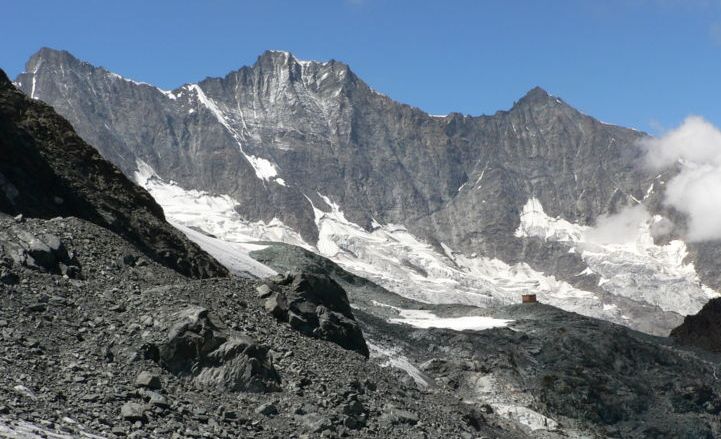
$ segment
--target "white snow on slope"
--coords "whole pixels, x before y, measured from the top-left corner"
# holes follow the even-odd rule
[[[114,72],[106,71],[107,76],[113,79],[118,80],[124,81],[136,85],[140,85],[149,87],[153,88],[162,93],[171,99],[176,99],[172,92],[167,90],[161,89],[148,83],[127,78],[120,75]]]
[[[214,257],[222,264],[232,272],[237,273],[241,273],[246,272],[261,278],[271,276],[277,274],[277,272],[252,258],[249,253],[255,250],[261,250],[267,247],[266,245],[255,244],[248,242],[236,243],[227,241],[212,237],[183,225],[170,219],[170,223],[181,231],[189,238]]]
[[[376,224],[378,228],[369,232],[346,219],[339,206],[327,197],[321,196],[331,208],[331,212],[324,212],[314,207],[320,238],[315,246],[307,243],[295,232],[276,219],[268,223],[244,221],[234,209],[238,202],[226,195],[214,195],[195,190],[186,190],[175,184],[163,181],[146,163],[138,162],[135,180],[150,192],[164,210],[167,218],[213,256],[240,270],[249,271],[257,276],[263,276],[270,268],[259,268],[245,258],[250,251],[257,249],[256,241],[275,241],[296,245],[328,257],[350,272],[369,279],[402,296],[428,303],[456,303],[483,306],[518,303],[521,294],[530,291],[536,292],[541,300],[568,310],[589,313],[611,319],[620,320],[617,310],[604,308],[603,303],[593,294],[576,289],[566,283],[534,271],[525,264],[509,265],[495,259],[458,255],[446,246],[444,251],[440,252],[419,240],[402,226]],[[216,236],[216,240],[194,230],[191,226]],[[235,260],[229,261],[233,252],[241,253]],[[427,314],[418,324],[428,324]],[[472,323],[478,326],[478,322],[463,322],[464,327]],[[223,246],[220,241],[228,242],[228,246]]]
[[[639,218],[639,224],[630,236],[618,243],[599,242],[593,228],[570,223],[565,220],[546,215],[539,201],[533,198],[528,200],[522,211],[520,224],[515,234],[520,237],[539,237],[547,240],[568,242],[573,245],[573,251],[579,254],[589,267],[590,271],[601,276],[600,286],[608,293],[657,306],[664,311],[670,311],[685,315],[696,314],[707,301],[719,295],[701,283],[692,263],[683,263],[687,253],[685,242],[674,240],[665,245],[655,245],[651,232],[652,225],[664,220],[661,216]]]
[[[148,190],[163,208],[169,220],[210,253],[236,271],[247,271],[257,276],[264,276],[272,270],[253,262],[248,253],[259,248],[256,241],[274,241],[297,245],[327,257],[354,274],[368,279],[404,297],[431,304],[464,304],[485,307],[519,303],[521,294],[532,292],[543,302],[565,310],[634,327],[636,323],[627,316],[628,307],[613,299],[646,303],[684,315],[696,312],[715,293],[699,283],[692,265],[682,263],[686,250],[682,241],[674,241],[664,246],[653,246],[648,224],[640,225],[638,238],[634,242],[619,244],[595,244],[586,238],[588,228],[546,216],[538,200],[530,200],[523,210],[517,235],[569,242],[573,245],[571,251],[579,253],[590,268],[580,274],[597,273],[601,278],[601,287],[607,294],[603,297],[534,270],[525,263],[510,265],[499,260],[482,256],[460,254],[444,244],[438,249],[418,239],[403,226],[374,222],[373,230],[368,231],[348,220],[338,205],[328,197],[318,194],[331,209],[327,213],[313,206],[320,239],[314,245],[307,243],[294,231],[276,219],[267,223],[246,221],[235,211],[236,201],[226,195],[214,195],[182,188],[159,178],[146,163],[139,162],[135,180]],[[484,327],[479,320],[440,321],[432,315],[420,315],[412,321],[418,326]],[[200,233],[197,229],[213,235],[218,239]]]
[[[493,374],[476,373],[469,373],[469,383],[477,400],[490,405],[498,415],[518,422],[532,431],[541,430],[554,430],[559,426],[558,422],[529,408],[535,405],[533,399],[529,393],[501,381]]]
[[[391,323],[403,323],[420,328],[446,328],[459,331],[468,330],[482,330],[500,327],[506,327],[512,320],[495,319],[491,317],[477,316],[447,317],[439,317],[427,310],[400,310],[400,318],[390,319]]]
[[[38,99],[35,97],[36,87],[36,77],[39,70],[43,63],[43,62],[41,59],[35,67],[32,73],[32,81],[30,98],[33,99]]]
[[[419,385],[423,387],[428,387],[431,379],[422,372],[406,357],[400,353],[400,349],[396,347],[387,347],[375,344],[367,341],[367,343],[370,353],[371,358],[380,358],[384,360],[380,363],[381,367],[393,367],[404,371]]]
[[[267,223],[244,221],[234,209],[239,204],[228,195],[215,195],[195,190],[186,190],[171,182],[166,182],[158,176],[152,168],[144,162],[138,160],[134,180],[147,190],[162,207],[169,222],[179,229],[233,272],[248,272],[259,277],[263,277],[275,274],[274,270],[257,262],[248,255],[252,251],[261,249],[265,246],[256,244],[257,241],[273,241],[284,242],[309,248],[298,234],[275,219]],[[199,233],[198,228],[208,234]],[[213,234],[216,238],[206,235]]]
[[[446,328],[460,331],[467,330],[483,330],[500,327],[505,327],[514,320],[497,319],[489,317],[481,316],[440,317],[428,310],[423,310],[405,309],[382,303],[373,300],[372,303],[376,306],[393,309],[400,317],[388,320],[392,323],[401,323],[420,328]]]
[[[316,246],[318,252],[334,261],[350,272],[369,279],[390,290],[405,297],[427,303],[440,304],[458,303],[484,307],[496,305],[519,303],[521,294],[532,292],[538,294],[540,300],[567,310],[620,321],[621,317],[617,311],[604,309],[602,302],[595,294],[577,289],[567,283],[535,271],[525,263],[510,265],[496,259],[484,257],[471,257],[459,254],[444,245],[441,252],[412,235],[404,226],[390,224],[382,225],[375,223],[376,228],[370,232],[347,220],[337,204],[328,198],[320,195],[331,208],[331,212],[325,212],[313,206],[320,239]]]

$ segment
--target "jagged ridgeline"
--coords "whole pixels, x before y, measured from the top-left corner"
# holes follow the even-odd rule
[[[162,209],[146,191],[129,180],[118,168],[107,161],[91,146],[78,136],[71,125],[48,105],[31,99],[15,88],[1,69],[0,72],[0,212],[13,215],[21,214],[30,217],[50,218],[58,216],[73,216],[88,220],[113,231],[139,247],[147,256],[187,276],[202,277],[227,276],[227,270],[165,221]]]

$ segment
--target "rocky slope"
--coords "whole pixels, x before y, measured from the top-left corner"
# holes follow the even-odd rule
[[[399,383],[400,372],[367,361],[368,348],[343,289],[323,273],[298,273],[291,276],[277,276],[263,284],[229,277],[193,281],[182,275],[227,274],[224,268],[164,222],[162,211],[146,191],[136,186],[74,134],[70,125],[44,104],[26,98],[5,80],[0,91],[0,131],[2,142],[3,201],[0,212],[0,434],[5,437],[322,437],[472,437],[477,434],[514,438],[525,436],[520,427],[503,419],[487,420],[469,405],[459,402],[450,392],[426,393],[410,383]],[[284,320],[267,302],[282,296],[286,304]],[[168,253],[168,245],[179,245],[184,252]],[[175,264],[168,263],[171,255],[178,258]]]
[[[148,256],[186,275],[196,277],[222,276],[227,274],[226,269],[192,243],[166,222],[161,208],[147,192],[127,179],[118,168],[103,159],[96,150],[77,135],[70,124],[47,105],[30,99],[15,88],[4,73],[0,70],[0,211],[36,217],[73,216],[81,217],[114,231],[138,245]]]
[[[21,208],[31,217],[0,215],[0,435],[12,437],[345,437],[644,438],[649,437],[712,438],[721,436],[721,389],[716,378],[717,356],[687,350],[666,338],[654,337],[542,304],[478,307],[461,304],[430,303],[394,293],[372,281],[357,276],[318,254],[333,253],[334,245],[372,256],[416,254],[430,263],[408,258],[398,262],[419,277],[434,280],[424,267],[438,267],[438,260],[461,267],[479,263],[439,244],[441,250],[419,241],[403,227],[388,228],[374,223],[370,232],[347,218],[330,198],[318,195],[328,212],[311,207],[319,240],[313,248],[281,223],[260,226],[262,236],[282,236],[310,248],[261,242],[226,242],[200,228],[178,227],[234,264],[267,274],[296,270],[260,281],[237,278],[189,279],[179,272],[202,276],[225,270],[163,221],[162,211],[150,196],[97,156],[51,108],[23,97],[8,84],[0,94],[2,149],[12,166],[1,167],[4,198],[0,210],[13,215]],[[533,202],[524,204],[513,236],[537,250],[588,247],[577,224],[548,216]],[[629,265],[644,252],[635,280],[652,279],[648,267],[681,254],[678,242],[659,247],[644,235],[632,252],[624,247],[590,247],[595,255]],[[189,194],[145,168],[134,173],[148,186],[163,184],[180,199]],[[176,264],[168,263],[165,240],[156,236],[170,236],[187,250]],[[230,200],[198,192],[196,202],[215,208]],[[587,256],[571,260],[594,269],[596,261]],[[154,227],[138,230],[133,218],[149,220]],[[28,172],[41,170],[36,188],[28,182]],[[499,268],[491,264],[468,272],[475,277],[487,270]],[[278,177],[269,176],[265,183],[285,187]],[[232,234],[248,222],[227,223]],[[580,303],[588,296],[564,289]],[[204,216],[202,210],[186,209],[186,215]],[[688,276],[685,265],[677,265],[680,275]],[[103,222],[110,215],[121,220]]]
[[[716,376],[719,357],[684,349],[688,337],[652,337],[620,326],[570,313],[543,304],[519,305],[481,310],[457,306],[424,304],[399,297],[366,280],[354,276],[326,259],[297,248],[291,250],[270,246],[252,254],[260,261],[278,270],[294,266],[309,272],[327,272],[347,290],[374,356],[384,363],[405,371],[420,387],[449,390],[469,403],[479,404],[479,409],[520,424],[531,437],[640,437],[711,438],[720,436],[721,391]],[[693,334],[699,338],[712,323],[713,301],[704,309],[706,325]],[[479,331],[457,331],[483,322],[487,329]],[[687,323],[698,318],[689,316]],[[436,317],[425,321],[428,314]]]
[[[107,437],[304,437],[462,437],[487,436],[509,438],[526,436],[506,419],[474,415],[473,406],[461,403],[448,392],[423,392],[410,382],[402,385],[395,370],[381,367],[332,342],[306,336],[266,312],[255,290],[260,283],[238,279],[190,280],[150,260],[132,244],[94,224],[76,218],[32,219],[20,223],[0,214],[0,229],[26,234],[55,236],[77,259],[83,279],[72,279],[13,262],[3,254],[3,269],[15,276],[0,283],[0,436],[33,437],[54,434],[78,437],[87,433]]]

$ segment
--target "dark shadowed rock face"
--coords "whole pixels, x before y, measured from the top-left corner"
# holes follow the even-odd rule
[[[675,339],[682,344],[701,348],[713,352],[721,352],[721,299],[718,298],[710,300],[696,315],[687,316],[684,320],[683,324],[676,328],[671,333],[671,337]]]
[[[103,159],[97,151],[78,136],[71,125],[46,104],[30,99],[14,87],[2,71],[0,71],[0,212],[47,218],[58,216],[74,216],[86,219],[113,231],[134,243],[151,258],[188,276],[210,277],[227,275],[227,270],[179,233],[166,222],[161,208],[146,191],[133,183],[116,167]]]
[[[531,266],[576,284],[584,264],[574,254],[558,265],[556,255],[568,253],[566,249],[540,248],[514,236],[520,210],[530,197],[537,197],[548,214],[583,224],[642,197],[653,177],[633,166],[640,152],[635,142],[643,133],[598,122],[537,87],[507,110],[490,116],[472,117],[456,114],[435,118],[416,108],[400,104],[372,90],[342,62],[300,62],[289,53],[269,51],[261,55],[254,65],[234,71],[222,78],[210,78],[168,92],[124,79],[77,59],[66,52],[43,48],[28,61],[25,73],[18,76],[18,85],[27,95],[46,101],[71,120],[78,132],[128,175],[135,173],[138,159],[150,165],[162,178],[175,180],[183,187],[230,195],[239,202],[238,211],[246,219],[269,221],[275,217],[301,233],[308,242],[315,243],[318,237],[312,205],[325,211],[330,207],[317,194],[322,194],[340,207],[350,221],[369,228],[372,222],[403,224],[429,244],[443,242],[459,252],[479,253],[513,262],[525,259]]]

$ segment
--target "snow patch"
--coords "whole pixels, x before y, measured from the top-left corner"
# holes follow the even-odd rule
[[[427,376],[422,372],[406,357],[400,353],[400,349],[396,347],[386,347],[366,341],[370,352],[371,357],[385,360],[379,364],[382,367],[393,367],[405,371],[416,383],[422,387],[428,387],[432,379]]]
[[[554,430],[558,427],[558,423],[554,420],[543,415],[529,408],[521,406],[508,404],[492,404],[494,411],[499,415],[515,421],[527,427],[532,431],[539,430]]]
[[[402,323],[421,328],[445,328],[459,331],[470,330],[484,330],[488,329],[508,326],[514,320],[507,320],[481,316],[443,317],[439,317],[427,310],[412,310],[400,309],[400,318],[390,319],[390,323]]]
[[[148,191],[163,208],[168,221],[232,271],[237,272],[247,272],[262,278],[276,273],[272,269],[257,262],[249,256],[250,252],[264,248],[258,241],[284,242],[307,248],[311,248],[299,235],[276,218],[267,223],[262,221],[252,222],[243,219],[236,211],[237,201],[227,195],[215,195],[201,191],[184,189],[173,182],[166,182],[145,162],[138,160],[136,164],[137,170],[134,174],[134,180]]]
[[[373,305],[392,309],[400,316],[389,320],[390,323],[399,323],[421,328],[445,328],[459,331],[468,330],[483,330],[500,327],[505,327],[514,321],[481,316],[439,317],[432,312],[427,310],[421,310],[405,309],[382,303],[372,300]]]
[[[43,63],[43,62],[44,61],[40,60],[33,70],[32,75],[31,93],[30,95],[31,99],[38,99],[35,97],[36,87],[36,77],[39,70]]]
[[[473,386],[473,392],[477,400],[489,404],[497,414],[508,419],[518,422],[532,431],[541,430],[553,430],[558,428],[559,424],[553,419],[545,416],[530,408],[535,402],[530,394],[507,383],[502,379],[493,374],[474,373],[469,376]]]

